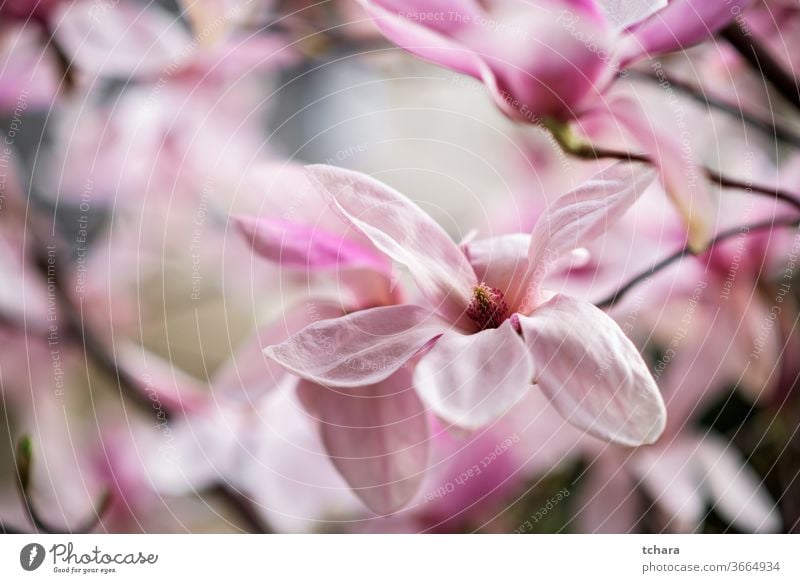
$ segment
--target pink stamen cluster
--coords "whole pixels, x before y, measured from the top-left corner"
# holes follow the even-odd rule
[[[503,294],[499,289],[490,287],[483,282],[473,288],[473,295],[467,309],[467,315],[483,329],[497,328],[509,317],[508,308]]]

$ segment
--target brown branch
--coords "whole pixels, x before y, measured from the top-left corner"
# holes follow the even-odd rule
[[[597,308],[605,309],[610,308],[633,288],[655,274],[681,259],[687,256],[696,256],[709,251],[716,245],[738,235],[755,231],[767,230],[777,227],[800,227],[800,218],[794,216],[793,218],[773,219],[733,228],[722,232],[712,239],[707,249],[700,253],[693,251],[688,245],[663,259],[650,268],[638,274],[608,297],[596,303]]]
[[[800,211],[800,199],[793,194],[777,187],[749,183],[723,175],[710,168],[703,166],[703,171],[708,179],[723,188],[741,190],[776,199],[791,205]],[[653,163],[651,159],[645,154],[628,152],[604,148],[587,143],[565,150],[569,153],[585,159],[614,159],[623,161]]]
[[[773,123],[754,114],[746,111],[724,100],[708,95],[702,87],[697,87],[687,82],[669,77],[665,79],[670,86],[700,103],[723,112],[759,130],[768,135],[795,147],[800,147],[800,136],[787,128]],[[631,69],[625,71],[628,76],[633,78],[661,84],[662,80],[653,73],[651,73]]]
[[[722,31],[721,36],[765,79],[772,85],[775,90],[797,109],[800,110],[800,92],[797,81],[792,74],[788,73],[769,51],[753,36],[745,33],[738,23],[734,22]]]

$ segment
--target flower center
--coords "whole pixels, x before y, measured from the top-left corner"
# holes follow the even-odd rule
[[[509,316],[509,311],[502,292],[499,289],[490,287],[484,283],[482,283],[473,287],[473,295],[467,309],[467,314],[481,329],[496,328],[500,326]]]

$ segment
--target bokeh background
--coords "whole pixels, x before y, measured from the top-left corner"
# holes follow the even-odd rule
[[[303,176],[303,164],[326,163],[367,172],[408,196],[436,219],[456,241],[529,231],[546,205],[610,163],[565,154],[547,130],[503,115],[479,81],[417,58],[386,40],[359,3],[342,0],[193,2],[122,0],[0,0],[0,475],[0,520],[5,531],[186,532],[795,532],[800,524],[800,403],[798,399],[800,267],[799,205],[751,190],[753,184],[800,198],[800,111],[729,37],[718,31],[694,46],[632,64],[614,84],[613,94],[633,100],[646,111],[654,132],[672,136],[699,162],[740,182],[742,189],[709,184],[711,231],[729,234],[718,245],[659,264],[686,246],[686,226],[659,182],[578,261],[558,272],[549,286],[600,304],[637,274],[648,274],[608,311],[642,351],[667,405],[668,427],[657,444],[628,449],[588,437],[562,420],[539,393],[486,428],[471,433],[445,426],[431,416],[430,465],[413,502],[390,516],[377,516],[354,494],[325,453],[316,422],[260,349],[289,335],[293,305],[342,298],[351,292],[339,274],[284,268],[254,253],[230,217],[267,215],[312,226],[325,225],[327,210]],[[796,2],[747,2],[737,19],[789,78],[796,79],[800,13]],[[639,149],[619,127],[588,120],[582,130],[625,152]],[[407,274],[398,269],[397,284],[413,290]]]

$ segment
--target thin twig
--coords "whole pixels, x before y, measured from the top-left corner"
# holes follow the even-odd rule
[[[709,107],[714,108],[744,122],[768,135],[795,147],[800,147],[800,136],[789,129],[785,127],[777,125],[750,112],[745,111],[731,103],[710,95],[701,87],[697,87],[687,82],[670,77],[663,80],[653,73],[631,69],[626,71],[627,76],[634,78],[656,83],[660,83],[666,80],[670,86],[697,101]]]
[[[40,275],[44,278],[46,283],[52,283],[59,305],[66,317],[68,334],[75,334],[82,343],[83,350],[89,360],[108,376],[116,382],[120,395],[130,400],[145,411],[152,412],[152,404],[141,390],[138,381],[129,373],[118,365],[114,358],[104,349],[104,345],[89,327],[85,326],[75,307],[58,274],[57,260],[52,271],[48,274],[48,259],[42,239],[38,234],[33,221],[30,217],[27,221],[29,227],[28,232],[39,252],[36,258]],[[252,507],[252,501],[223,484],[217,487],[215,491],[225,500],[252,532],[261,533],[273,532],[268,524],[259,517]],[[168,419],[171,413],[166,407],[161,408]]]
[[[703,171],[708,179],[723,188],[741,190],[776,199],[788,203],[800,211],[800,198],[791,193],[777,187],[749,183],[726,176],[710,168],[703,166]],[[587,143],[566,151],[569,153],[585,159],[614,159],[624,161],[652,163],[651,159],[646,154],[628,152],[604,148]]]
[[[738,23],[734,22],[722,31],[721,36],[765,79],[790,103],[796,108],[800,110],[800,93],[797,80],[789,73],[785,71],[783,67],[763,45],[753,36],[744,32]]]
[[[599,308],[606,309],[611,307],[633,288],[658,272],[681,259],[687,256],[696,256],[701,254],[693,251],[688,245],[663,259],[650,268],[633,277],[629,282],[622,286],[611,295],[595,304]],[[777,227],[800,227],[800,218],[794,217],[793,218],[773,219],[763,221],[730,229],[722,232],[712,239],[707,248],[701,253],[707,253],[716,245],[738,235],[755,231],[767,230]]]
[[[712,181],[724,188],[741,190],[776,199],[788,203],[800,211],[800,200],[790,193],[777,187],[771,187],[763,185],[758,185],[743,181],[726,177],[709,168],[704,168],[706,176]]]
[[[103,344],[90,328],[84,326],[83,319],[79,316],[70,296],[63,284],[63,279],[60,273],[57,253],[50,265],[45,245],[31,219],[28,223],[28,231],[37,251],[34,258],[40,275],[46,285],[52,285],[61,313],[66,319],[66,334],[75,338],[82,343],[83,351],[87,356],[99,369],[116,382],[120,392],[138,405],[149,409],[151,404],[144,394],[139,390],[137,381],[126,371],[118,366],[112,357],[103,349]],[[55,239],[53,253],[55,253]]]

